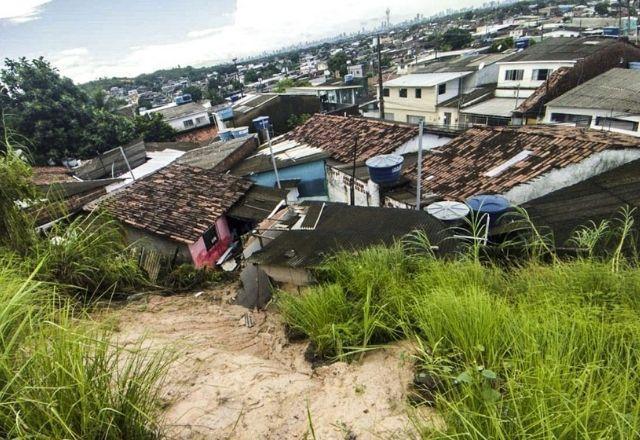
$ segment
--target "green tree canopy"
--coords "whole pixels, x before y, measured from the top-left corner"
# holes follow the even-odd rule
[[[602,2],[595,5],[594,10],[598,15],[604,16],[608,15],[609,11],[609,7],[608,3],[604,2]]]
[[[244,80],[245,84],[253,83],[259,80],[259,75],[257,71],[253,69],[248,69],[244,74]]]
[[[199,101],[201,100],[203,96],[203,92],[202,91],[199,87],[193,86],[189,86],[182,89],[182,93],[185,94],[190,94],[192,98],[193,101]]]
[[[457,50],[462,48],[470,43],[474,39],[469,31],[464,29],[456,28],[450,28],[442,34],[442,41],[443,45],[452,50]]]
[[[41,164],[50,159],[59,159],[66,156],[91,157],[98,151],[102,152],[130,141],[136,137],[135,126],[124,117],[111,112],[105,94],[98,94],[92,98],[67,78],[62,76],[43,57],[31,61],[21,58],[17,60],[5,59],[5,66],[0,72],[0,82],[5,86],[5,92],[0,93],[0,107],[4,115],[5,124],[18,135],[29,140],[29,148],[34,161]]]
[[[333,73],[339,71],[340,75],[345,75],[347,72],[347,57],[344,51],[339,51],[333,55],[329,58],[328,63],[329,70]]]
[[[162,115],[158,113],[151,113],[151,114],[135,117],[135,123],[136,131],[142,136],[144,141],[151,142],[166,142],[175,140],[176,132],[171,126],[164,121]]]

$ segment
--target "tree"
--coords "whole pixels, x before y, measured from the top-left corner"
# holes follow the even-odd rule
[[[495,40],[492,44],[489,50],[490,53],[494,53],[506,51],[504,50],[514,47],[514,41],[512,37],[508,37],[500,40]]]
[[[286,92],[286,89],[293,87],[306,87],[311,86],[311,82],[304,80],[295,80],[291,78],[285,78],[287,79],[280,80],[273,89],[272,91],[278,93],[282,93]]]
[[[472,11],[468,11],[463,15],[464,19],[468,21],[473,19],[474,15],[474,12]]]
[[[192,98],[193,101],[199,101],[201,100],[203,96],[203,92],[202,91],[199,87],[193,86],[189,86],[182,89],[182,93],[185,94],[190,94]]]
[[[0,72],[0,82],[5,86],[5,92],[0,94],[0,105],[5,115],[5,123],[14,132],[21,137],[29,140],[30,153],[36,164],[46,163],[50,159],[58,160],[66,156],[85,157],[93,156],[97,150],[101,152],[132,140],[136,135],[134,126],[126,117],[113,113],[113,107],[117,107],[117,103],[109,99],[105,93],[96,93],[91,97],[67,78],[62,77],[43,57],[29,61],[23,57],[17,60],[5,59],[5,66]]]
[[[474,39],[469,31],[464,29],[456,28],[449,28],[442,36],[442,40],[443,46],[445,46],[452,50],[457,50],[462,48],[470,43]]]
[[[341,75],[345,75],[347,72],[347,57],[344,51],[339,51],[330,57],[328,61],[328,65],[329,69],[332,73],[338,71]]]
[[[291,130],[300,125],[304,124],[311,116],[311,115],[307,113],[303,113],[298,115],[296,114],[291,114],[287,120],[287,127],[290,131]]]
[[[246,84],[253,83],[258,81],[259,77],[258,73],[253,69],[249,69],[245,72],[244,77],[244,83]]]
[[[140,108],[151,109],[153,106],[152,101],[146,98],[140,98],[138,101],[138,108]]]
[[[608,3],[602,2],[595,5],[594,10],[598,15],[603,16],[607,16],[609,12],[609,7]]]
[[[176,132],[171,126],[164,121],[162,115],[158,113],[152,113],[144,116],[136,116],[134,123],[137,133],[142,136],[144,141],[151,142],[162,142],[173,141],[175,140]]]

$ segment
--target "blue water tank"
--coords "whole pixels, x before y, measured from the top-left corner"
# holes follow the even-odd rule
[[[373,182],[383,185],[390,184],[397,182],[400,176],[404,159],[401,155],[391,154],[386,155],[381,155],[370,158],[365,162],[369,172],[370,178]]]
[[[268,116],[262,116],[252,120],[253,125],[256,130],[259,131],[270,128],[269,127],[269,123],[270,121]]]
[[[234,138],[233,134],[232,129],[220,129],[218,133],[219,136],[222,141],[226,141],[230,140]]]
[[[346,74],[344,77],[344,83],[347,84],[351,84],[354,80],[354,75],[352,74]]]
[[[493,224],[498,220],[500,216],[507,212],[510,208],[510,202],[505,197],[498,195],[477,195],[467,199],[466,202],[470,209],[481,214],[488,214],[490,219],[490,223]]]
[[[219,118],[223,120],[233,119],[234,115],[234,112],[232,107],[225,107],[217,111]]]
[[[603,36],[610,37],[618,37],[620,34],[620,29],[617,27],[604,27],[603,30]]]
[[[178,105],[180,105],[188,103],[192,101],[192,98],[190,94],[182,94],[184,95],[177,96],[174,100],[174,102]]]
[[[520,38],[516,40],[515,45],[516,49],[524,49],[530,46],[530,39],[528,38]]]
[[[640,62],[629,62],[629,69],[636,70],[640,70]]]

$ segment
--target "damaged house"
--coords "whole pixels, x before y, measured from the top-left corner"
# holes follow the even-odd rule
[[[196,267],[213,266],[225,255],[239,234],[252,227],[253,223],[265,218],[280,202],[277,190],[255,187],[251,181],[233,176],[186,165],[173,164],[127,186],[102,201],[101,206],[123,224],[130,242],[140,241],[142,245],[178,262],[193,263]],[[251,201],[242,211],[242,216],[234,217],[232,211],[243,206],[247,200]]]

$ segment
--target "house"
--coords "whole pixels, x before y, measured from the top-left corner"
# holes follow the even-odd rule
[[[361,85],[351,85],[338,84],[334,85],[306,86],[286,88],[286,93],[293,95],[306,95],[317,96],[321,102],[321,107],[323,111],[332,111],[341,110],[357,106],[362,97],[366,96],[366,89]]]
[[[545,122],[550,123],[570,124],[576,126],[621,133],[640,137],[640,70],[614,68],[587,81],[549,102],[546,107]]]
[[[431,124],[438,124],[449,125],[453,124],[454,112],[443,104],[459,96],[463,78],[472,74],[471,70],[470,71],[450,72],[415,74],[411,74],[399,77],[383,84],[383,92],[385,111],[384,120],[406,122],[416,124],[422,120]]]
[[[273,139],[273,149],[280,180],[295,180],[300,197],[327,197],[327,187],[325,167],[329,160],[333,164],[353,163],[355,149],[356,162],[360,163],[373,156],[392,153],[403,154],[418,150],[418,130],[416,126],[363,118],[316,114],[302,125],[282,136]],[[276,183],[275,175],[268,147],[264,146],[259,151],[231,170],[233,174],[246,177],[261,185],[274,187]],[[422,137],[425,148],[444,144],[450,140],[452,134],[426,131]]]
[[[618,216],[622,208],[640,208],[640,160],[635,160],[567,187],[558,190],[523,204],[533,222],[546,232],[546,228],[552,232],[557,245],[566,246],[577,227],[598,224],[602,221],[610,221]]]
[[[164,121],[177,131],[180,132],[211,125],[211,121],[209,117],[208,110],[200,104],[192,102],[182,105],[164,106],[166,107],[156,111],[163,116]]]
[[[541,122],[544,118],[545,104],[590,79],[615,67],[627,67],[628,62],[640,60],[640,48],[626,41],[602,38],[553,38],[545,40],[507,58],[500,62],[500,77],[495,97],[514,99],[513,110],[512,123],[517,125],[534,124]]]
[[[260,249],[249,257],[248,262],[256,265],[262,270],[275,282],[291,286],[301,286],[310,284],[314,281],[312,269],[322,263],[325,258],[340,250],[356,250],[379,244],[390,245],[395,241],[416,230],[422,231],[427,235],[437,254],[444,255],[454,251],[456,245],[451,238],[451,229],[440,221],[423,211],[412,211],[383,208],[362,207],[320,202],[306,202],[300,205],[290,207],[281,213],[278,221],[269,220],[268,238],[256,237],[252,239],[261,243]],[[258,226],[259,232],[264,229]]]
[[[365,76],[364,72],[364,68],[363,64],[355,64],[353,65],[348,65],[347,68],[348,74],[352,75],[355,78],[362,78]]]
[[[472,196],[482,194],[501,194],[513,204],[519,205],[589,178],[599,173],[605,172],[640,158],[640,140],[634,137],[616,133],[602,132],[556,125],[538,125],[518,127],[475,127],[426,155],[423,160],[421,189],[424,194],[443,199],[463,201]],[[415,180],[417,176],[417,165],[406,171],[405,176]]]
[[[193,263],[196,267],[213,266],[225,254],[234,240],[234,220],[229,214],[230,210],[244,199],[254,185],[251,181],[205,169],[185,165],[173,164],[127,186],[101,201],[100,205],[124,225],[128,241],[136,242],[178,262]],[[272,209],[279,203],[272,203]],[[265,212],[262,218],[267,216],[269,212]],[[248,229],[243,224],[240,229]]]

